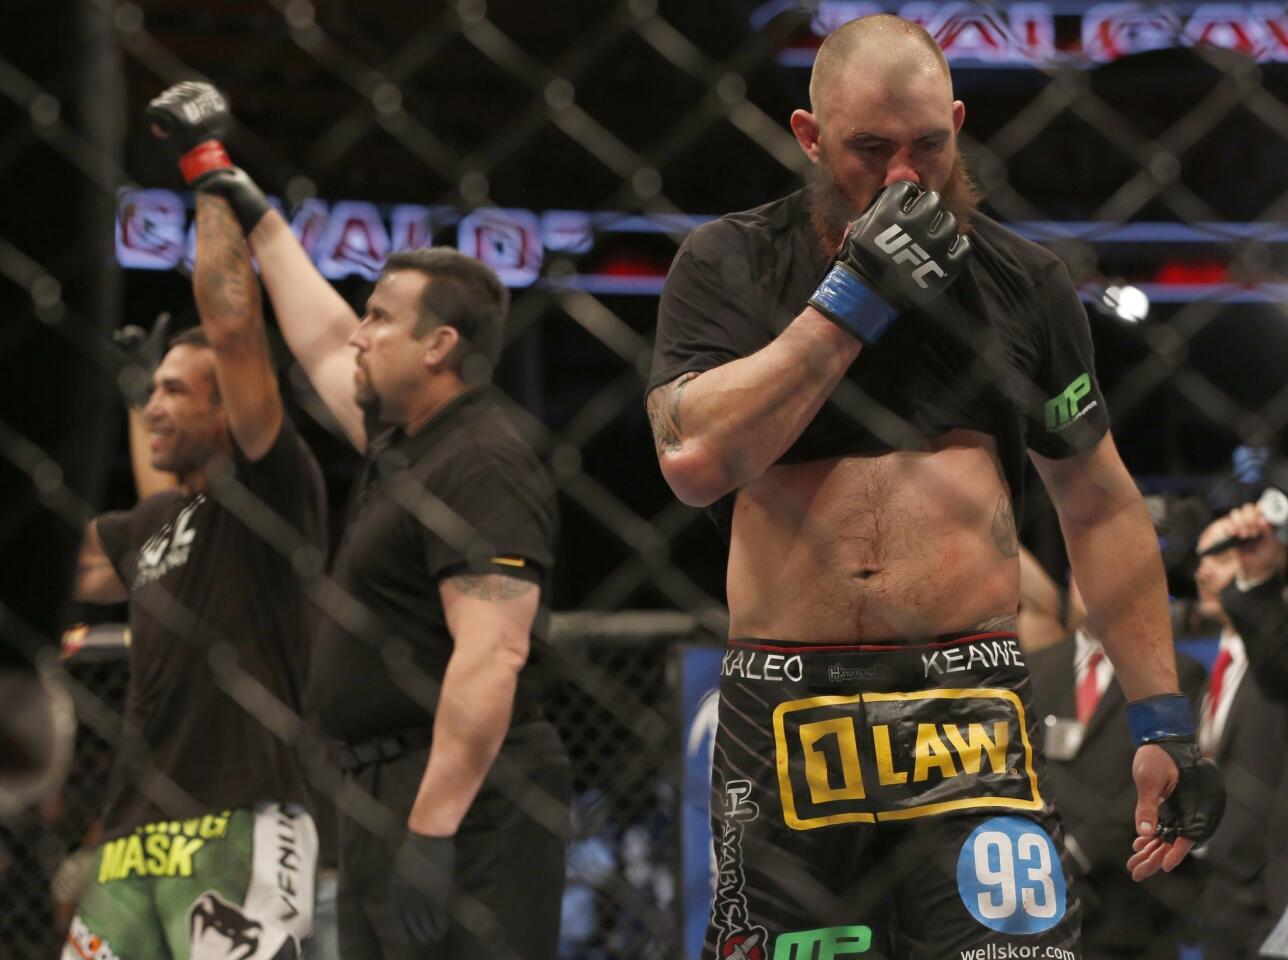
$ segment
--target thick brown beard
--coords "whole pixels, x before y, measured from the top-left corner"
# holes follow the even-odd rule
[[[839,248],[848,226],[862,211],[849,195],[834,179],[823,155],[807,174],[806,185],[811,221],[821,251],[829,257]],[[979,190],[960,152],[955,156],[948,180],[940,194],[943,207],[956,218],[959,234],[969,234],[973,217],[981,201]]]

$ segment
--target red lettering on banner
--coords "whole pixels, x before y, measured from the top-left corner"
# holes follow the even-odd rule
[[[326,229],[329,220],[328,207],[325,202],[315,199],[309,199],[301,203],[294,215],[291,222],[292,231],[311,259],[316,260],[319,243]]]
[[[1235,50],[1246,55],[1257,57],[1263,52],[1263,45],[1260,41],[1261,27],[1251,20],[1241,9],[1223,4],[1200,7],[1191,18],[1185,30],[1185,41],[1193,46],[1203,44]]]
[[[393,251],[416,249],[429,246],[431,242],[431,224],[429,207],[410,204],[400,204],[393,208],[391,217],[390,248]]]
[[[1125,55],[1176,46],[1180,40],[1181,23],[1174,11],[1164,8],[1143,8],[1134,4],[1112,3],[1099,5],[1088,10],[1083,19],[1083,52],[1094,59],[1104,61],[1113,60]]]
[[[1264,28],[1263,36],[1266,46],[1264,55],[1267,60],[1288,60],[1288,14],[1282,5],[1266,4],[1258,4],[1253,8]]]
[[[118,262],[123,266],[147,269],[169,269],[179,264],[184,251],[186,216],[184,204],[174,192],[166,190],[123,190],[118,193],[118,213],[116,221],[116,249]]]
[[[328,277],[335,278],[356,274],[372,279],[377,277],[389,251],[389,238],[375,204],[352,201],[340,201],[333,204],[330,221],[320,242],[317,260],[320,271]]]
[[[954,4],[943,9],[927,29],[938,42],[946,55],[958,58],[974,57],[984,61],[1005,61],[1013,59],[1012,47],[1006,27],[987,11],[961,4]]]

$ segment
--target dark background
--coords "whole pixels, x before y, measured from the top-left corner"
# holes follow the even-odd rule
[[[180,188],[174,164],[142,126],[146,101],[176,80],[204,75],[228,92],[241,126],[228,139],[231,154],[272,194],[395,202],[716,214],[762,203],[797,186],[786,117],[806,100],[807,71],[779,64],[777,50],[803,37],[807,16],[787,11],[756,32],[746,2],[577,3],[229,2],[172,2],[7,4],[3,16],[0,285],[3,290],[3,535],[7,616],[45,636],[72,614],[62,601],[83,513],[132,501],[121,402],[99,352],[113,329],[130,321],[147,326],[162,309],[192,323],[190,284],[181,274],[117,270],[109,243],[114,190],[121,185]],[[1092,70],[958,69],[956,90],[969,109],[962,145],[989,199],[985,208],[1004,221],[1278,221],[1284,210],[1282,170],[1288,169],[1288,66],[1165,50]],[[570,444],[580,455],[562,481],[564,529],[555,598],[557,608],[702,607],[723,601],[723,544],[700,514],[675,504],[657,469],[642,407],[643,370],[604,345],[574,298],[537,288],[516,292],[510,347],[497,379],[550,432],[538,441],[546,457]],[[1249,442],[1280,450],[1288,404],[1283,375],[1288,339],[1281,303],[1154,303],[1148,323],[1133,328],[1093,313],[1099,372],[1127,466],[1151,489],[1209,489],[1228,470],[1232,448]],[[1279,278],[1281,244],[1140,244],[1058,243],[1078,282]],[[296,416],[327,470],[338,517],[354,462],[351,452],[305,412]],[[595,301],[649,343],[656,297],[598,295]],[[72,503],[55,478],[40,498],[21,436],[45,451],[83,503]],[[1040,491],[1031,497],[1025,525],[1053,569],[1061,564]],[[665,264],[681,237],[658,235],[642,258]],[[401,108],[384,115],[373,107],[383,83],[398,89]],[[637,193],[639,167],[657,169],[661,190]],[[572,87],[574,110],[555,110],[564,81]],[[352,279],[340,286],[356,303],[367,289]],[[289,393],[307,398],[307,385],[288,372]],[[745,123],[747,106],[776,132]]]

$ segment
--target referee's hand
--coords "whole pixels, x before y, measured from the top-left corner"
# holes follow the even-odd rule
[[[450,907],[455,867],[455,845],[453,837],[435,837],[409,832],[402,844],[395,859],[390,889],[390,898],[393,911],[406,936],[414,943],[429,945],[445,939],[450,925]]]

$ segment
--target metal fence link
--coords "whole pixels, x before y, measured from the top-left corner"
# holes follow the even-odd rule
[[[706,904],[683,903],[685,873],[707,869],[684,853],[686,650],[718,645],[726,625],[723,544],[702,513],[679,504],[661,481],[643,407],[661,284],[679,244],[696,223],[787,194],[809,167],[786,124],[792,108],[807,105],[808,65],[825,26],[878,8],[921,17],[945,46],[968,115],[960,144],[992,216],[1062,256],[1087,306],[1118,446],[1143,489],[1162,498],[1207,497],[1207,513],[1232,506],[1230,456],[1237,447],[1260,451],[1259,483],[1281,475],[1288,411],[1285,255],[1288,227],[1288,22],[1268,4],[1128,3],[1096,32],[1087,25],[1111,5],[1053,3],[687,3],[675,0],[576,3],[245,0],[227,4],[79,0],[70,14],[88,24],[55,57],[41,44],[0,51],[0,178],[20,188],[0,222],[0,271],[17,320],[0,328],[0,358],[15,372],[42,350],[75,356],[114,397],[129,385],[104,324],[144,323],[163,309],[193,317],[190,282],[193,202],[142,125],[143,104],[172,82],[204,77],[228,92],[238,124],[229,137],[231,153],[280,203],[311,255],[348,301],[360,303],[384,256],[403,245],[458,244],[491,263],[514,290],[506,351],[496,373],[520,426],[557,482],[563,526],[555,583],[554,679],[549,708],[574,761],[574,797],[561,956],[589,960],[684,957],[684,918]],[[118,742],[128,672],[116,608],[98,612],[69,603],[58,584],[26,586],[20,561],[7,559],[28,596],[46,596],[60,623],[87,622],[63,636],[63,668],[79,724],[70,772],[58,792],[0,824],[0,960],[55,956],[86,875]],[[0,464],[18,492],[7,510],[70,541],[97,510],[130,506],[133,495],[124,440],[115,446],[103,489],[87,494],[66,471],[76,411],[56,412],[37,426],[25,412],[0,411]],[[226,638],[212,637],[211,679],[281,739],[313,755],[324,799],[380,835],[400,817],[360,791],[342,791],[319,735],[239,667]],[[382,649],[393,667],[410,664],[404,648],[373,631],[371,612],[326,575],[326,561],[282,518],[233,481],[211,493],[293,563],[318,606]],[[332,515],[340,516],[355,462],[297,365],[279,350],[288,405],[326,470]],[[875,436],[899,446],[924,437],[853,384],[843,381],[834,402]],[[8,600],[0,618],[7,644],[27,656],[58,638]],[[471,533],[407,477],[396,497],[428,527]],[[78,232],[83,197],[117,208],[114,243]],[[102,58],[121,90],[86,82],[75,58]],[[432,706],[437,680],[406,668],[402,688]],[[1056,520],[1032,511],[1022,533],[1050,545]],[[1020,18],[1047,16],[1054,39],[1043,45],[1021,30]],[[983,348],[970,369],[982,389],[997,373]],[[1199,45],[1186,30],[1203,16],[1224,17]],[[1052,572],[1063,572],[1062,554],[1034,546]],[[728,263],[726,281],[747,283],[747,263]],[[1102,35],[1122,45],[1110,55],[1093,48]],[[45,11],[32,22],[52,30],[57,15]]]

